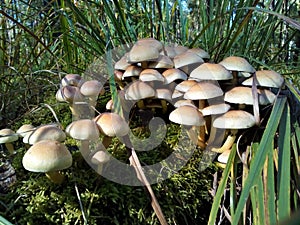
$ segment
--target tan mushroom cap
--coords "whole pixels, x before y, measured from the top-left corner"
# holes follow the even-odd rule
[[[73,86],[80,87],[84,81],[84,79],[78,74],[68,74],[64,76],[61,80],[61,84],[63,87],[66,86]]]
[[[49,172],[62,170],[68,168],[72,165],[72,157],[65,145],[57,141],[51,140],[45,140],[38,142],[30,147],[23,157],[22,162],[24,168],[29,171],[36,172],[42,172],[46,173]]]
[[[182,106],[181,106],[172,111],[169,115],[169,120],[175,123],[184,125],[193,126],[202,126],[205,124],[205,120],[202,114],[199,110],[194,107],[186,105]]]
[[[140,74],[142,70],[142,68],[138,66],[132,65],[130,65],[130,67],[129,65],[125,71],[122,76],[122,80],[123,80],[128,77],[138,77]]]
[[[164,46],[164,52],[160,53],[162,54],[166,54],[169,58],[173,59],[177,54],[175,51],[174,47],[172,46]]]
[[[32,133],[35,129],[35,127],[31,124],[23,124],[16,132],[19,136],[23,137],[27,135],[28,133]]]
[[[187,75],[182,71],[178,69],[174,68],[171,68],[166,70],[161,74],[164,76],[165,80],[165,84],[169,84],[174,81],[177,80],[187,80]]]
[[[115,63],[114,68],[114,69],[119,70],[126,70],[131,64],[127,62],[128,53],[126,53]]]
[[[165,78],[164,77],[161,73],[154,69],[144,69],[140,74],[139,79],[144,82],[156,81],[165,82]]]
[[[173,47],[174,51],[175,51],[176,55],[179,55],[189,50],[189,48],[185,46],[179,45],[177,45]]]
[[[184,94],[185,93],[178,90],[174,89],[173,93],[172,94],[172,99],[174,99],[182,97]]]
[[[185,105],[190,106],[196,108],[197,108],[193,102],[192,100],[188,99],[183,99],[179,100],[174,103],[174,107],[177,108]]]
[[[103,150],[99,150],[101,151],[97,151],[91,158],[91,162],[94,164],[105,163],[109,161],[110,160],[110,156],[108,152]]]
[[[134,44],[139,45],[143,45],[150,46],[157,49],[159,51],[161,51],[163,48],[163,44],[161,42],[154,38],[143,38],[141,39],[140,39]]]
[[[97,124],[100,130],[100,132],[110,137],[112,137],[116,136],[120,137],[124,136],[128,134],[130,130],[128,125],[126,121],[119,115],[117,113],[113,113],[105,112],[107,113],[103,113],[96,117],[94,120]]]
[[[278,73],[272,70],[258,70],[260,71],[256,71],[256,77],[258,82],[258,86],[269,87],[279,88],[283,85],[284,81],[284,78]],[[253,77],[251,77],[247,79],[241,84],[248,86],[252,86],[253,81]]]
[[[244,129],[249,128],[255,125],[255,119],[253,115],[245,111],[241,110],[231,110],[216,118],[213,123],[213,126],[217,128],[224,129]]]
[[[186,93],[184,92],[186,92],[192,87],[197,84],[197,81],[193,80],[185,80],[176,85],[175,90],[182,92]]]
[[[12,130],[8,128],[5,128],[0,130],[0,143],[8,143],[13,142],[17,140],[18,140],[18,135]]]
[[[220,103],[218,104],[210,105],[200,110],[202,112],[203,116],[212,115],[222,114],[228,112],[230,108],[230,105],[225,103]]]
[[[59,89],[56,94],[56,99],[61,102],[69,102],[67,103],[79,102],[83,101],[84,97],[81,93],[80,90],[80,88],[73,86],[66,86]]]
[[[97,80],[88,80],[90,81],[85,81],[80,88],[80,91],[84,96],[89,97],[94,96],[98,96],[103,89],[104,91],[102,83]]]
[[[159,88],[154,91],[156,91],[155,96],[155,98],[162,99],[164,99],[170,101],[172,100],[172,93],[169,89],[165,88]]]
[[[169,57],[164,55],[160,55],[158,59],[154,61],[152,61],[148,64],[148,68],[156,68],[156,69],[160,68],[169,69],[167,68],[172,68],[174,67],[174,63],[173,62]]]
[[[202,100],[214,98],[223,95],[223,93],[222,89],[218,86],[212,83],[203,81],[197,83],[193,86],[184,94],[184,98],[186,99],[197,100]]]
[[[127,57],[127,62],[130,63],[135,63],[147,61],[149,62],[150,61],[158,59],[159,55],[159,50],[149,45],[139,45],[135,44],[129,52],[129,53]]]
[[[46,124],[48,125],[43,125],[38,127],[32,132],[24,136],[23,141],[24,143],[28,143],[31,145],[32,145],[43,140],[53,140],[57,141],[62,142],[66,139],[66,134],[55,124]]]
[[[228,160],[231,150],[232,149],[228,149],[226,150],[217,157],[217,160],[222,163],[225,163],[226,164]]]
[[[230,56],[224,59],[220,62],[218,63],[220,64],[226,68],[228,70],[233,71],[237,71],[253,73],[255,72],[255,69],[251,66],[247,60],[241,57],[235,56]]]
[[[66,133],[71,137],[77,140],[96,140],[98,139],[100,134],[96,122],[90,119],[82,119],[80,120],[74,121],[70,124],[68,125],[66,129]]]
[[[173,62],[174,60],[174,67],[177,68],[181,68],[185,66],[197,63],[204,63],[204,61],[201,57],[196,54],[192,52],[187,52],[187,51],[175,56]]]
[[[232,79],[233,77],[233,75],[223,66],[219,64],[211,63],[203,63],[191,72],[190,77],[191,78],[195,78],[201,80],[225,80]]]
[[[196,54],[202,58],[205,59],[209,59],[210,57],[210,55],[204,50],[200,48],[192,48],[187,50],[188,52],[192,52]]]
[[[253,100],[252,90],[250,87],[238,86],[226,92],[224,96],[224,101],[231,103],[238,104],[242,104],[253,105]],[[276,98],[276,95],[272,93],[272,92],[268,90],[258,89],[258,100],[260,105],[265,105],[270,104],[274,102]]]
[[[127,89],[125,91],[125,99],[128,100],[138,100],[155,96],[155,91],[151,86],[144,82],[139,80],[137,80],[129,85]]]

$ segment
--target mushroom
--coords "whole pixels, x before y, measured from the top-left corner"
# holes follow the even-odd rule
[[[241,110],[231,110],[216,118],[213,122],[213,126],[217,128],[224,129],[229,129],[231,133],[227,137],[225,141],[221,147],[219,148],[212,147],[210,150],[219,153],[221,153],[231,148],[236,138],[236,135],[238,131],[238,129],[244,129],[249,128],[255,125],[255,119],[253,115],[245,111]]]
[[[48,125],[43,125],[38,127],[34,130],[31,132],[26,134],[23,139],[23,142],[32,145],[42,140],[55,140],[61,142],[63,142],[66,138],[66,136],[64,132],[60,129],[58,125],[54,124],[46,124]]]
[[[32,145],[24,155],[22,161],[23,166],[26,170],[34,172],[41,172],[45,173],[48,178],[53,182],[57,184],[61,184],[64,180],[65,176],[58,171],[69,168],[72,164],[72,157],[70,153],[65,145],[57,141],[49,140],[43,140]]]
[[[203,63],[192,71],[190,75],[190,79],[194,78],[200,80],[228,80],[233,78],[233,76],[225,67],[220,64],[210,63]]]
[[[193,52],[190,52],[186,51],[182,53],[175,56],[173,62],[174,60],[174,67],[177,68],[181,69],[183,71],[187,74],[189,74],[193,69],[197,67],[201,64],[205,62],[204,61],[200,56]]]
[[[65,75],[61,80],[61,83],[62,87],[67,86],[73,86],[80,87],[84,81],[84,79],[78,74],[69,74]]]
[[[104,94],[105,91],[103,87],[102,83],[97,80],[88,80],[90,81],[85,81],[80,88],[80,91],[83,96],[87,97],[89,101],[89,105],[92,107],[95,107],[97,103],[97,99],[99,95],[100,94]]]
[[[108,162],[110,159],[110,154],[105,150],[100,149],[93,154],[91,158],[91,163],[97,167],[95,169],[98,174],[102,174],[104,164]]]
[[[90,154],[89,144],[90,141],[97,140],[99,137],[99,131],[95,121],[94,121],[90,119],[83,119],[75,121],[68,125],[66,129],[66,133],[71,137],[75,139],[80,141],[80,151],[84,158]]]
[[[17,134],[12,130],[8,128],[5,128],[0,130],[0,143],[5,144],[6,147],[9,153],[10,154],[14,154],[14,147],[12,143],[11,142],[18,140],[18,134]]]
[[[31,124],[24,124],[15,132],[21,137],[25,137],[28,133],[32,133],[35,129],[35,127]]]
[[[130,130],[129,127],[127,123],[121,116],[116,113],[111,113],[107,112],[99,115],[95,118],[94,119],[100,131],[104,136],[102,141],[105,148],[107,148],[110,144],[113,136],[114,137],[122,137],[128,134]]]
[[[141,66],[143,69],[148,67],[149,60],[150,61],[152,61],[158,59],[160,54],[159,55],[159,50],[151,45],[140,43],[141,44],[136,43],[131,49],[128,54],[127,57],[127,62],[131,64],[136,63],[141,63]]]
[[[194,143],[199,145],[199,147],[203,149],[205,148],[205,144],[201,142],[198,141],[197,128],[197,127],[204,126],[205,124],[205,120],[201,112],[196,108],[192,106],[184,105],[179,107],[172,111],[169,115],[169,120],[175,123],[183,125],[183,126],[187,126],[188,128],[187,132],[190,138]]]
[[[284,82],[284,78],[278,73],[272,70],[258,70],[260,71],[256,71],[257,86],[266,87],[281,88]],[[252,86],[253,81],[253,77],[251,77],[247,79],[241,83],[246,86]]]

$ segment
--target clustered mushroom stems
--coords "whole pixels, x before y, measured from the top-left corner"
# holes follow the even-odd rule
[[[223,144],[220,148],[214,148],[216,147],[211,148],[211,151],[218,153],[222,153],[226,150],[232,149],[231,148],[234,143],[236,139],[236,134],[237,136],[238,130],[236,129],[230,129],[229,133],[226,138],[225,142]]]
[[[47,172],[45,173],[46,177],[54,183],[57,184],[62,184],[65,179],[65,175],[63,174],[59,171],[50,171],[52,172]]]

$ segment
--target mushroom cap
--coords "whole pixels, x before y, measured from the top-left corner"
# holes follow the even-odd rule
[[[53,140],[57,141],[62,142],[66,139],[66,136],[64,132],[55,124],[46,124],[48,125],[43,125],[36,128],[33,132],[29,133],[28,133],[24,136],[23,141],[24,143],[28,143],[31,145],[43,140]]]
[[[185,92],[184,93],[188,91],[191,87],[197,84],[197,81],[193,80],[185,80],[176,85],[175,90],[177,90],[181,92]]]
[[[90,81],[85,81],[80,88],[80,90],[81,94],[87,97],[96,96],[98,96],[100,93],[103,87],[102,83],[97,80],[88,80]]]
[[[172,99],[175,99],[183,96],[184,94],[185,93],[178,90],[174,89],[173,93],[172,94]]]
[[[127,58],[127,62],[130,63],[136,63],[146,61],[152,61],[157,60],[160,54],[159,55],[159,50],[150,45],[135,44],[131,49],[128,54]]]
[[[17,140],[18,140],[18,135],[12,130],[8,128],[5,128],[0,130],[0,143],[8,143],[13,142]]]
[[[232,79],[233,77],[231,73],[223,66],[219,64],[211,63],[203,63],[195,69],[190,73],[190,78],[194,78],[202,80],[225,80]]]
[[[253,105],[253,101],[252,90],[250,87],[239,86],[233,88],[225,93],[224,97],[224,101],[231,103],[238,104],[242,104]],[[266,105],[274,102],[276,97],[276,95],[272,93],[272,92],[268,90],[258,89],[258,100],[260,105]]]
[[[179,55],[189,50],[189,48],[185,46],[179,45],[177,45],[173,47],[174,51],[175,51],[176,55]]]
[[[171,61],[170,57],[164,55],[160,55],[159,58],[153,61],[152,61],[148,64],[148,68],[163,68],[167,69],[169,68],[173,68],[174,64],[172,60]]]
[[[228,160],[231,150],[232,149],[228,149],[226,150],[220,154],[217,158],[218,161],[222,163],[225,163],[226,164]]]
[[[180,70],[175,68],[173,68],[165,70],[162,74],[163,75],[165,79],[165,83],[163,84],[169,84],[174,81],[177,80],[187,80],[187,76],[184,72]]]
[[[84,79],[78,74],[68,74],[64,76],[61,80],[61,84],[63,87],[66,86],[73,86],[80,87],[84,81]]]
[[[101,133],[102,133],[105,135],[112,137],[116,136],[120,137],[124,136],[128,134],[130,130],[128,125],[126,121],[119,115],[116,113],[112,113],[106,112],[97,116],[94,120],[97,124]]]
[[[169,58],[173,59],[177,54],[175,51],[174,47],[172,46],[164,46],[164,52]]]
[[[78,140],[96,140],[98,139],[100,134],[96,122],[90,119],[79,119],[81,120],[74,121],[70,124],[68,125],[66,129],[66,133],[71,137]]]
[[[154,81],[158,81],[165,82],[165,78],[164,77],[161,73],[154,69],[145,69],[140,73],[139,78],[140,80],[144,82]]]
[[[165,88],[159,88],[154,91],[156,91],[155,98],[162,99],[164,99],[170,101],[172,100],[172,93],[169,89]]]
[[[22,162],[24,168],[29,171],[36,172],[49,172],[61,170],[68,168],[72,165],[72,157],[70,153],[65,145],[57,141],[51,140],[45,140],[38,142],[31,146],[28,150],[23,157]]]
[[[200,48],[190,48],[192,49],[188,49],[187,52],[192,52],[196,54],[202,58],[205,59],[209,59],[210,57],[210,55],[204,50]]]
[[[97,151],[91,158],[91,162],[94,164],[105,163],[109,161],[110,159],[110,155],[106,152],[108,151],[99,150],[101,151]]]
[[[233,71],[237,71],[253,73],[255,72],[255,69],[251,66],[247,60],[241,57],[235,56],[230,56],[224,59],[220,62],[218,63],[220,64],[226,68],[228,70]]]
[[[79,102],[83,101],[83,97],[84,98],[80,91],[80,88],[75,86],[64,86],[57,91],[56,95],[56,99],[61,102],[69,102],[67,103]]]
[[[169,120],[175,123],[184,125],[193,126],[193,125],[198,126],[202,126],[205,124],[205,120],[201,112],[196,108],[191,106],[186,105],[182,105],[184,106],[181,106],[172,111],[169,115]]]
[[[188,99],[182,99],[180,100],[179,100],[174,103],[174,107],[176,108],[186,105],[191,106],[197,108],[193,102],[192,100]]]
[[[145,45],[150,46],[157,49],[159,51],[161,51],[163,48],[163,44],[161,42],[154,38],[143,38],[141,39],[140,39],[134,44],[139,45]]]
[[[31,124],[23,124],[16,132],[19,136],[23,137],[27,135],[28,133],[32,133],[34,131],[35,127]]]
[[[209,82],[202,81],[197,83],[193,86],[184,94],[184,98],[186,99],[197,100],[202,100],[214,98],[223,95],[223,93],[222,89],[218,86],[214,84]]]
[[[202,112],[203,116],[212,115],[222,114],[227,112],[228,110],[229,112],[230,106],[230,105],[225,103],[222,103],[218,104],[210,105],[200,110]]]
[[[216,118],[213,123],[213,126],[217,128],[226,129],[244,129],[249,128],[255,125],[255,119],[253,115],[245,111],[241,110],[231,110]]]
[[[155,91],[151,86],[144,82],[139,80],[137,80],[129,85],[125,91],[125,99],[128,100],[138,100],[155,96]]]
[[[142,68],[134,65],[129,65],[131,66],[128,66],[122,76],[122,80],[123,80],[128,77],[134,77],[134,76],[138,77],[140,74],[142,70]]]
[[[114,68],[114,69],[119,70],[126,70],[131,64],[127,62],[128,53],[126,53],[115,63]]]
[[[256,76],[258,84],[258,86],[269,87],[279,88],[283,85],[284,81],[284,78],[278,73],[272,70],[259,70],[261,71],[256,71]],[[251,77],[247,79],[241,84],[248,86],[252,86],[253,81],[253,77]]]
[[[174,67],[177,68],[181,68],[185,66],[197,63],[204,63],[204,60],[199,56],[195,53],[186,51],[180,54],[175,56],[173,62],[174,60]]]

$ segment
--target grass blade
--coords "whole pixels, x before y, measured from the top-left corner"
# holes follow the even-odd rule
[[[257,174],[261,173],[265,160],[267,156],[267,152],[265,151],[265,147],[271,144],[275,135],[283,110],[286,104],[286,98],[278,98],[275,102],[270,117],[268,121],[266,130],[265,130],[261,140],[260,144],[256,153],[254,157],[252,158],[251,167],[249,171],[248,177],[245,183],[245,185],[241,193],[239,201],[237,206],[235,215],[233,217],[232,224],[238,224],[239,220],[245,204],[249,195],[250,191],[256,180]]]
[[[279,135],[278,146],[279,150],[278,159],[278,178],[277,182],[278,194],[277,210],[278,216],[278,222],[290,215],[290,158],[291,154],[290,152],[291,148],[290,147],[290,136],[291,132],[290,121],[290,112],[288,104],[284,110],[280,120],[279,129]]]

